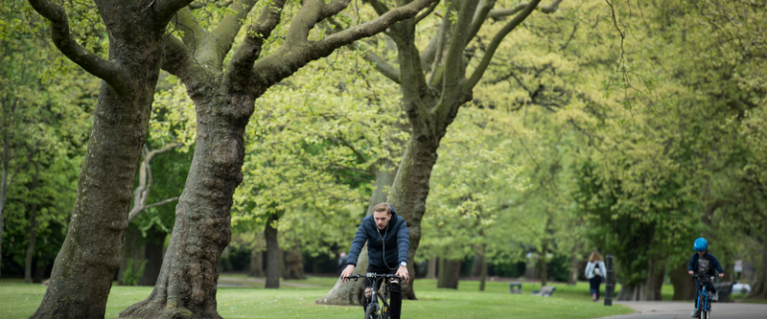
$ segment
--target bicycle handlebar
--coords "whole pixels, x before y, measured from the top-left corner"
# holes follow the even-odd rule
[[[398,279],[402,280],[402,277],[400,276],[389,274],[365,273],[367,274],[360,274],[348,276],[344,277],[344,279],[354,279],[355,281],[359,279],[360,278],[370,278],[374,279],[385,278],[391,278]]]

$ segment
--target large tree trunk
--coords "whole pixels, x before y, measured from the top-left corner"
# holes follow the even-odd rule
[[[248,277],[264,277],[263,260],[263,252],[259,250],[254,249],[251,254],[251,259],[250,263]]]
[[[148,230],[146,241],[144,247],[144,257],[146,261],[143,272],[138,284],[140,286],[154,286],[160,273],[163,261],[163,245],[167,234],[155,227],[153,227]]]
[[[669,272],[670,282],[671,280],[674,290],[673,301],[694,300],[694,284],[691,277],[688,274],[688,264],[686,261],[679,264],[679,266],[673,269]]]
[[[431,257],[428,263],[426,279],[436,279],[437,277],[437,265],[438,261],[437,257]]]
[[[483,253],[480,258],[481,258],[481,262],[480,265],[481,269],[480,274],[480,285],[479,289],[480,291],[484,291],[485,290],[485,286],[487,275],[488,270],[487,263],[487,258]]]
[[[33,203],[30,206],[30,231],[28,239],[28,246],[26,254],[25,263],[25,283],[32,283],[32,264],[36,241],[37,233],[37,227],[38,227],[36,219],[37,209],[37,205]]]
[[[331,291],[323,297],[316,300],[316,304],[347,305],[361,305],[363,296],[364,284],[363,280],[344,282],[339,278]],[[367,214],[371,214],[375,205],[382,202],[386,201],[387,195],[386,190],[393,183],[396,173],[395,164],[388,160],[385,160],[377,165],[375,174],[376,178],[376,186],[369,200],[369,205],[367,210]],[[363,274],[367,271],[368,263],[368,257],[367,246],[365,245],[360,252],[354,272],[354,274]]]
[[[763,229],[764,235],[762,242],[763,246],[761,267],[760,265],[759,274],[756,283],[747,298],[752,299],[767,299],[767,215],[764,219]]]
[[[217,267],[221,254],[231,241],[230,212],[234,191],[242,180],[242,167],[244,156],[244,129],[254,109],[256,92],[229,92],[225,84],[219,83],[220,79],[211,74],[206,81],[186,83],[188,93],[196,105],[198,131],[193,159],[185,186],[176,208],[175,224],[155,288],[148,298],[127,308],[119,316],[145,318],[166,317],[221,318],[217,312],[216,293],[219,273]]]
[[[278,231],[274,224],[278,222],[278,216],[271,214],[267,222],[265,228],[265,236],[267,249],[266,252],[267,263],[265,288],[269,288],[278,289],[280,282],[280,274],[281,270],[280,263],[281,256],[278,241]]]
[[[457,289],[458,287],[459,280],[462,262],[461,260],[443,259],[440,265],[440,274],[438,282],[438,288]]]
[[[113,277],[119,266],[123,235],[128,225],[127,218],[141,148],[147,135],[151,107],[163,52],[166,26],[175,10],[188,3],[166,2],[147,10],[155,1],[151,0],[133,1],[95,1],[109,37],[109,59],[106,61],[86,52],[69,35],[64,9],[43,0],[29,0],[34,8],[50,21],[55,45],[70,58],[88,71],[104,80],[101,85],[98,102],[93,114],[94,124],[78,183],[76,198],[66,238],[55,261],[50,282],[40,306],[30,318],[103,318]]]
[[[624,284],[616,299],[620,301],[650,301],[661,300],[661,289],[665,272],[665,266],[666,262],[665,258],[651,257],[648,260],[647,277],[644,281],[633,285]]]
[[[648,262],[648,276],[646,284],[646,300],[651,300],[658,301],[662,300],[661,291],[666,268],[666,258],[651,258]]]
[[[286,279],[298,279],[302,280],[306,279],[303,264],[303,260],[300,248],[296,247],[286,252],[285,263]]]
[[[126,280],[125,275],[129,272],[135,273],[138,269],[138,266],[144,261],[144,246],[140,245],[141,237],[141,233],[139,229],[132,228],[132,229],[125,232],[123,242],[123,249],[121,253],[121,260],[117,280],[120,285],[125,285],[129,283]],[[129,260],[132,263],[129,265]]]
[[[570,259],[570,273],[568,277],[568,285],[576,285],[577,283],[578,276],[579,272],[578,265],[578,258],[577,249],[574,249],[573,253]]]
[[[49,264],[49,260],[51,259],[50,253],[46,253],[46,255],[45,256],[40,258],[37,263],[37,267],[35,271],[33,279],[33,283],[41,283],[45,274],[46,271]]]
[[[546,286],[548,277],[547,268],[547,259],[548,243],[548,239],[545,239],[542,241],[541,252],[539,253],[537,266],[538,268],[538,274],[541,282],[541,286]]]

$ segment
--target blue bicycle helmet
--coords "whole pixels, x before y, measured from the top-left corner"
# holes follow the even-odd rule
[[[697,252],[702,252],[707,250],[708,248],[708,244],[705,238],[699,237],[701,238],[697,238],[694,243],[694,250]]]

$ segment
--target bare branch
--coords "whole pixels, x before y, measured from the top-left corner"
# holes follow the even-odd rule
[[[385,13],[390,11],[390,8],[389,8],[382,2],[378,0],[365,0],[365,2],[368,2],[374,9],[378,14],[380,16],[384,15]]]
[[[460,5],[460,9],[458,12],[458,18],[447,49],[447,55],[445,59],[442,81],[442,88],[443,100],[453,100],[452,96],[456,96],[461,93],[460,86],[465,77],[464,72],[465,67],[464,64],[463,55],[469,32],[469,28],[471,25],[475,11],[478,5],[479,0],[464,0]]]
[[[159,203],[157,203],[147,206],[146,203],[153,184],[153,179],[151,169],[151,161],[154,156],[161,154],[181,146],[181,144],[175,143],[166,146],[161,149],[150,151],[145,143],[142,154],[143,158],[139,172],[139,185],[134,192],[134,205],[128,215],[128,222],[132,221],[135,218],[143,211],[151,207],[157,206],[179,198],[167,199]]]
[[[93,75],[99,77],[119,92],[126,93],[122,81],[127,77],[117,65],[101,58],[79,45],[71,36],[65,9],[46,0],[29,0],[29,2],[37,12],[50,21],[51,27],[51,34],[52,40],[58,49],[71,60]]]
[[[516,14],[520,12],[526,8],[529,4],[529,2],[521,2],[516,6],[512,8],[507,8],[491,10],[486,17],[489,18],[496,19]]]
[[[323,5],[315,0],[306,4],[299,12],[291,25],[286,42],[277,52],[263,59],[259,60],[254,64],[262,84],[271,85],[290,75],[311,61],[327,56],[338,48],[350,44],[359,39],[371,36],[381,32],[396,22],[414,17],[422,9],[439,0],[417,0],[407,5],[392,10],[372,21],[359,25],[354,26],[340,32],[330,35],[318,42],[310,42],[305,39],[310,28],[316,23],[318,18],[324,17],[332,11],[328,9],[323,9]],[[336,5],[333,10],[342,8]],[[348,0],[341,0],[347,4]],[[337,2],[326,5],[330,6]]]
[[[371,36],[381,32],[396,22],[410,18],[415,16],[423,9],[429,5],[440,0],[416,0],[407,5],[391,10],[387,12],[378,18],[372,21],[351,27],[345,30],[329,36],[316,44],[316,47],[333,49],[345,44],[350,43],[359,39]]]
[[[395,83],[400,84],[400,74],[399,69],[395,67],[389,63],[384,59],[373,52],[372,49],[365,44],[359,41],[356,41],[351,45],[353,49],[362,50],[365,52],[364,59],[369,62],[373,64],[376,70],[381,74],[388,78]]]
[[[229,76],[232,77],[232,82],[240,85],[247,82],[251,75],[253,63],[260,56],[262,44],[268,39],[274,29],[280,23],[282,10],[286,4],[286,0],[272,0],[270,5],[266,6],[257,20],[254,25],[249,26],[245,40],[236,51],[228,68]]]
[[[495,0],[480,0],[480,3],[475,13],[469,34],[467,40],[466,45],[474,38],[487,18],[488,14],[494,6],[496,2]]]
[[[235,3],[232,8],[235,14],[229,14],[224,17],[216,28],[212,32],[212,34],[217,43],[219,55],[224,56],[228,53],[232,46],[236,36],[242,26],[243,22],[257,1],[252,0],[242,0]]]
[[[414,20],[415,20],[415,24],[417,24],[422,20],[430,15],[435,9],[438,6],[439,2],[440,1],[437,1],[427,8],[427,10],[417,16]]]
[[[513,30],[526,19],[539,4],[541,0],[534,0],[528,4],[528,6],[517,15],[496,34],[491,42],[488,46],[484,56],[464,87],[464,90],[471,90],[479,81],[482,77],[502,40]],[[540,9],[540,12],[549,13],[555,12],[562,0],[555,0],[551,5]]]

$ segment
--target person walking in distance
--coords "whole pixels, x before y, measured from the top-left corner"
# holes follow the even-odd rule
[[[597,251],[593,251],[590,256],[589,261],[586,267],[585,272],[585,277],[589,280],[590,286],[590,291],[592,295],[592,301],[599,301],[600,291],[600,287],[603,278],[606,274],[606,268],[602,257]]]
[[[409,274],[407,268],[408,255],[410,238],[409,231],[404,218],[396,214],[394,207],[387,203],[380,203],[374,207],[373,214],[363,218],[351,246],[347,259],[347,265],[340,277],[345,281],[349,281],[346,277],[351,276],[357,263],[357,259],[363,247],[367,241],[369,263],[367,273],[388,274],[394,274],[409,282]],[[392,279],[390,287],[391,299],[389,313],[391,319],[400,319],[402,302],[401,285],[398,279]],[[363,312],[366,308],[372,296],[372,288],[373,282],[366,278],[363,302]]]
[[[338,273],[341,273],[345,269],[347,265],[347,261],[348,257],[345,251],[341,251],[339,252],[338,267]]]

